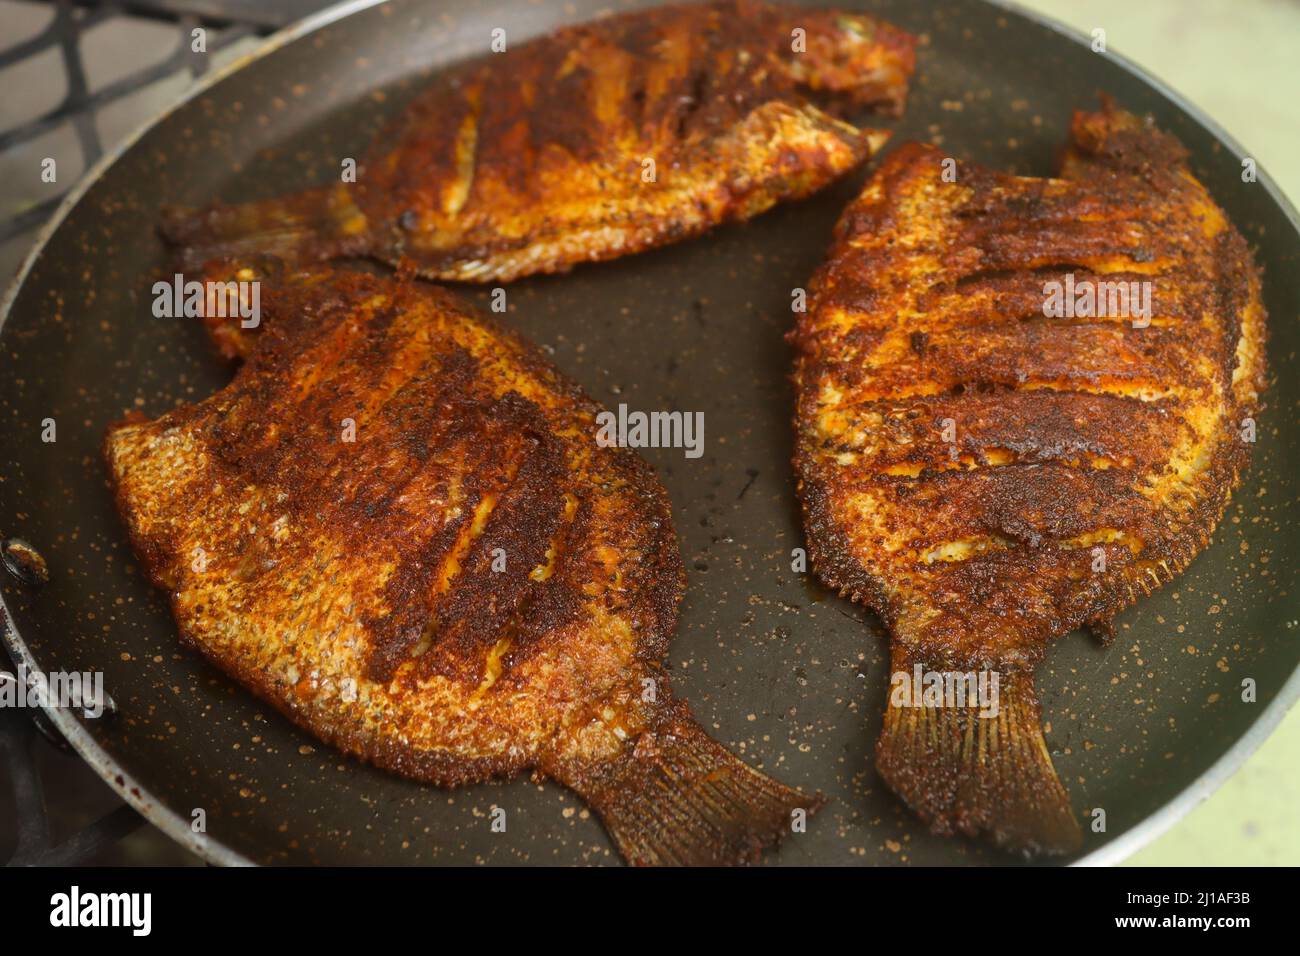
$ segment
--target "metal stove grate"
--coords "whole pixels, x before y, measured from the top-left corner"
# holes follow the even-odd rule
[[[102,110],[168,77],[183,73],[194,79],[209,71],[222,52],[243,40],[261,36],[325,5],[314,0],[259,2],[255,0],[126,0],[98,3],[51,0],[41,3],[14,3],[10,0],[0,12],[6,19],[17,17],[22,8],[51,7],[54,15],[38,34],[0,51],[0,77],[6,69],[57,50],[66,82],[66,94],[56,107],[0,132],[0,153],[26,145],[66,123],[72,124],[80,150],[80,169],[87,169],[105,152],[97,121]],[[168,56],[93,90],[88,80],[85,37],[94,29],[110,21],[164,22],[175,26],[174,46]],[[36,227],[48,217],[59,201],[61,192],[20,208],[0,211],[0,243]],[[192,30],[205,29],[206,52],[195,52],[192,42]]]
[[[123,803],[61,841],[54,838],[38,756],[38,748],[48,745],[38,738],[45,736],[50,745],[66,750],[67,746],[42,714],[35,716],[17,709],[0,708],[0,769],[9,782],[14,811],[12,818],[17,829],[12,851],[7,859],[0,859],[7,866],[51,866],[84,863],[141,825],[144,821],[133,808]],[[0,669],[0,679],[12,679]]]

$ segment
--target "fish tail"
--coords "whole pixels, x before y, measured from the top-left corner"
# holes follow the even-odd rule
[[[763,850],[779,842],[783,836],[797,830],[825,802],[820,795],[810,797],[781,784],[748,766],[707,735],[682,703],[674,703],[667,718],[641,736],[612,762],[559,774],[562,781],[576,791],[596,810],[623,856],[633,865],[736,865],[756,861]]]
[[[235,205],[216,204],[200,210],[175,207],[165,209],[159,232],[175,253],[179,268],[196,269],[215,258],[236,261],[252,256],[273,256],[291,264],[365,253],[371,242],[367,219],[354,203],[351,190],[341,183],[282,197]]]
[[[959,673],[914,656],[910,649],[894,646],[892,653],[893,676],[883,729],[876,748],[876,768],[889,786],[938,833],[990,834],[999,847],[1033,853],[1069,853],[1081,847],[1082,834],[1066,792],[1055,771],[1043,735],[1032,673],[1025,671],[964,672],[968,694],[948,694],[936,703],[934,673],[948,684],[948,675]]]

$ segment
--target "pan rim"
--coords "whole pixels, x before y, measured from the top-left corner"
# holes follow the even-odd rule
[[[271,34],[261,46],[197,81],[183,96],[148,119],[101,157],[67,193],[48,221],[38,231],[35,242],[0,300],[0,335],[33,266],[59,227],[92,186],[148,132],[169,116],[229,76],[289,44],[332,23],[382,3],[387,0],[345,0]],[[120,797],[165,834],[209,863],[226,866],[256,866],[253,860],[206,833],[195,833],[187,821],[155,798],[150,789],[138,783],[98,741],[65,709],[43,706],[44,712],[71,747]],[[0,607],[8,627],[0,627],[0,632],[10,653],[31,673],[44,673],[19,632],[12,613],[0,593]]]
[[[1249,727],[1214,763],[1176,795],[1125,832],[1104,845],[1073,862],[1071,866],[1114,866],[1151,843],[1221,787],[1271,735],[1300,696],[1300,667],[1296,667],[1274,699]],[[1239,161],[1249,155],[1244,146],[1215,120],[1179,92],[1126,56],[1109,50],[1104,55],[1124,71],[1147,85],[1205,129]],[[1048,29],[1074,43],[1090,46],[1091,39],[1081,31],[1011,0],[981,0],[992,7],[999,8]],[[1273,178],[1257,164],[1257,180],[1291,225],[1295,238],[1300,238],[1300,213]]]
[[[51,217],[38,231],[32,247],[0,299],[0,334],[33,266],[66,218],[102,176],[157,124],[229,76],[311,33],[388,0],[343,0],[270,35],[261,46],[197,81],[185,94],[141,124],[98,160],[65,195]],[[1300,670],[1297,666],[1273,700],[1248,728],[1212,765],[1169,800],[1119,836],[1070,864],[1074,866],[1110,866],[1122,861],[1164,833],[1229,779],[1272,733],[1300,696]],[[254,866],[258,863],[209,834],[194,833],[188,821],[157,800],[150,791],[122,769],[119,763],[68,711],[46,706],[44,712],[78,755],[128,804],[172,839],[210,863],[228,866]],[[1239,160],[1248,155],[1243,146],[1212,118],[1178,92],[1122,54],[1109,51],[1102,55],[1186,114]],[[1075,44],[1090,45],[1090,38],[1080,31],[1011,0],[979,0],[994,11],[1002,11],[1043,27]],[[0,593],[0,607],[8,627],[0,627],[0,635],[16,662],[34,673],[43,673],[20,633],[13,616]],[[1257,180],[1300,238],[1300,214],[1262,164],[1257,166]]]

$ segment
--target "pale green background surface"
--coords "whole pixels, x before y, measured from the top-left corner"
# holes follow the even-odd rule
[[[1237,139],[1296,204],[1300,197],[1300,2],[1294,0],[1020,0],[1023,5],[1090,34],[1095,27],[1105,29],[1108,49],[1127,56],[1199,107]],[[1300,856],[1300,708],[1294,708],[1266,742],[1225,785],[1152,843],[1129,859],[1128,865],[1298,865]],[[1296,316],[1269,316],[1273,322],[1296,321]]]

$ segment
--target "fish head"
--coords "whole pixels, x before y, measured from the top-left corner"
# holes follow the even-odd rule
[[[907,83],[915,67],[915,38],[906,32],[869,16],[838,11],[810,11],[797,17],[790,29],[790,55],[787,59],[788,69],[793,79],[831,107],[842,110],[869,106],[891,115],[902,114]]]

